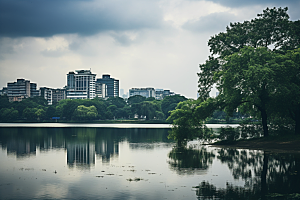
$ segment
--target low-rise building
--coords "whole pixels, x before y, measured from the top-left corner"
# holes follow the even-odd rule
[[[166,96],[170,96],[175,95],[175,93],[170,91],[171,90],[156,89],[156,98],[157,100],[161,100],[165,98]]]
[[[1,89],[0,91],[0,95],[5,95],[6,94],[7,96],[7,87],[3,87],[2,91]]]
[[[152,97],[156,98],[155,89],[153,88],[131,88],[133,89],[129,89],[129,97],[131,97],[137,95],[143,96],[147,98]]]
[[[66,89],[61,89],[57,88],[59,89],[52,89],[52,102],[59,102],[61,100],[66,99]]]
[[[48,105],[52,105],[52,88],[42,87],[40,89],[40,96],[47,100]]]

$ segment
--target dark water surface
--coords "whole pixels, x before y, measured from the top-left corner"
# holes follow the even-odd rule
[[[71,127],[42,128],[36,127],[0,127],[0,199],[141,199],[145,200],[152,199],[300,199],[300,154],[280,154],[255,150],[249,150],[225,149],[198,145],[196,141],[189,144],[190,148],[175,148],[175,143],[167,139],[169,129],[163,128],[119,128]]]

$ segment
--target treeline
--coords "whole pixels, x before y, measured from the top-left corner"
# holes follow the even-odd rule
[[[165,120],[169,115],[169,111],[174,110],[178,103],[188,99],[183,96],[177,95],[165,97],[163,100],[156,100],[153,97],[147,98],[137,95],[129,98],[126,102],[125,99],[118,97],[111,97],[105,100],[100,98],[90,99],[83,99],[85,100],[78,99],[72,100],[68,99],[57,102],[52,105],[47,105],[47,101],[41,97],[27,98],[20,102],[9,102],[7,96],[0,96],[0,122],[26,121],[45,121],[52,119],[53,117],[68,121],[82,121],[101,120],[124,119],[131,119],[135,118],[149,120]]]

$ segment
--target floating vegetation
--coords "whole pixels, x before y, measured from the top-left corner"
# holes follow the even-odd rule
[[[46,169],[42,169],[42,171],[46,171]]]
[[[135,179],[128,178],[130,179],[125,179],[130,182],[133,181],[137,182],[143,180],[142,178],[133,178]]]
[[[157,174],[155,173],[147,173],[150,174]]]
[[[137,170],[132,169],[130,170],[126,170],[128,171],[135,172]]]
[[[115,174],[110,173],[109,174],[105,174],[111,176]]]

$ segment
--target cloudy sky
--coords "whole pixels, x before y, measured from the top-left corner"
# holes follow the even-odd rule
[[[0,88],[6,86],[8,82],[14,82],[18,78],[24,78],[37,83],[39,87],[48,87],[61,88],[66,85],[66,74],[70,71],[81,69],[91,69],[100,79],[105,74],[109,74],[113,77],[120,80],[120,87],[126,92],[133,87],[151,87],[171,90],[190,98],[197,98],[197,75],[199,63],[204,63],[210,53],[206,43],[212,35],[225,31],[225,27],[231,22],[250,20],[267,7],[288,7],[291,20],[300,20],[300,0],[254,0],[250,1],[232,0],[86,0],[0,0]]]

